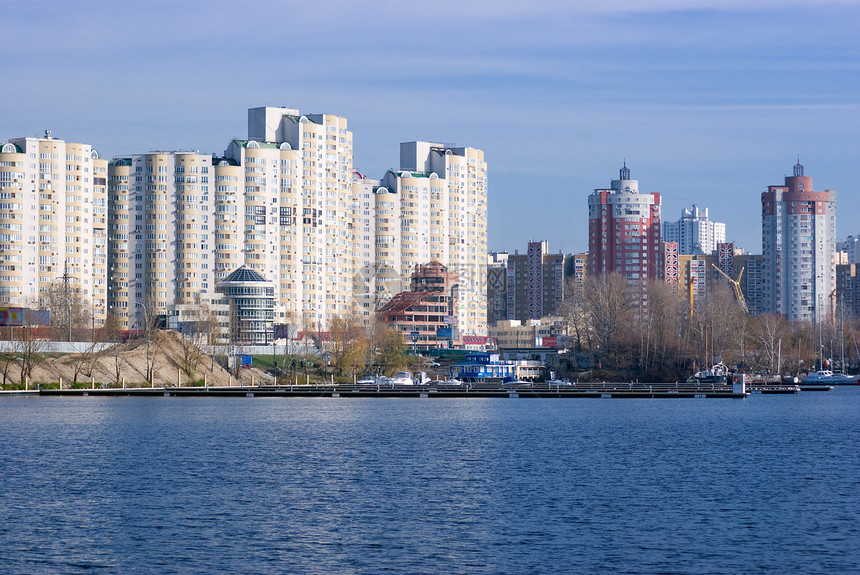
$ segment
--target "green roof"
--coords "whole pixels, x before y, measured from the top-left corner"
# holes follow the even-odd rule
[[[431,177],[429,173],[413,171],[403,170],[395,170],[391,169],[387,171],[396,176],[403,178],[405,173],[410,175],[405,177],[426,178]]]
[[[16,151],[11,153],[24,153],[23,149],[19,146],[18,145],[11,142],[7,142],[5,143],[0,143],[0,149],[2,149],[2,147],[7,145],[11,145],[15,147]]]
[[[260,148],[267,149],[279,149],[279,144],[264,142],[253,140],[255,142],[258,144]],[[235,139],[232,141],[238,145],[238,146],[243,148],[247,148],[247,144],[252,140],[241,140]]]

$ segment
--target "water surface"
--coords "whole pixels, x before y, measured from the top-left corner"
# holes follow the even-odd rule
[[[513,399],[0,397],[0,564],[4,573],[580,573],[855,573],[860,571],[860,389],[839,387],[836,391],[730,400]]]

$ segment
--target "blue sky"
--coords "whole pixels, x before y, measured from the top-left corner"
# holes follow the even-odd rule
[[[46,2],[5,5],[0,27],[6,76],[0,113],[0,140],[52,130],[56,138],[91,143],[106,157],[164,149],[194,149],[221,154],[230,138],[246,136],[246,108],[264,105],[296,107],[303,112],[345,115],[354,132],[355,168],[373,178],[398,165],[400,141],[424,139],[483,148],[490,170],[489,248],[496,250],[524,250],[527,240],[547,239],[553,252],[587,250],[587,196],[593,189],[607,187],[625,159],[642,191],[663,193],[663,220],[675,220],[684,206],[709,207],[712,219],[727,223],[728,236],[748,251],[760,253],[760,194],[769,185],[781,184],[799,155],[816,188],[838,191],[838,237],[860,233],[860,200],[855,177],[860,161],[860,1],[603,0],[598,7],[575,1],[536,0],[531,2],[440,0],[432,3],[319,1],[147,2]]]

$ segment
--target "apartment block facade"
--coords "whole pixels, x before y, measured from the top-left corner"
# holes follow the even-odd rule
[[[412,269],[433,259],[465,272],[461,278],[458,316],[460,333],[486,333],[486,299],[482,274],[486,244],[486,167],[481,150],[421,142],[401,144],[401,158],[409,170],[390,171],[379,181],[353,171],[353,136],[344,117],[322,114],[301,115],[296,109],[264,107],[248,110],[248,139],[233,139],[221,157],[189,152],[157,152],[116,159],[110,163],[110,301],[123,329],[140,325],[147,315],[167,313],[173,305],[185,306],[215,292],[215,284],[243,265],[275,284],[275,323],[291,324],[304,331],[323,331],[333,316],[357,316],[370,323],[378,308],[408,285]],[[479,278],[475,278],[476,254],[480,252]]]
[[[711,254],[679,254],[676,242],[664,242],[664,277],[667,282],[677,285],[687,301],[695,307],[696,303],[706,298],[717,282],[731,286],[731,282],[720,273],[717,268],[739,284],[749,314],[753,316],[764,313],[765,291],[762,272],[762,256],[737,253],[733,242],[723,242],[718,244],[716,252]]]
[[[529,321],[557,314],[561,304],[567,295],[567,280],[575,271],[573,256],[560,253],[550,253],[547,241],[534,241],[528,243],[526,254],[499,252],[491,252],[488,257],[487,283],[488,315],[491,319],[491,325],[504,320]]]
[[[67,142],[53,137],[48,130],[43,138],[23,137],[0,143],[0,307],[10,306],[72,311],[72,302],[96,326],[104,325],[107,309],[108,244],[107,239],[107,162],[88,144]]]
[[[662,226],[663,234],[663,240],[667,242],[677,242],[679,254],[710,254],[716,252],[719,244],[725,242],[726,234],[726,227],[724,223],[711,221],[708,216],[708,208],[700,209],[695,203],[691,209],[682,209],[680,219],[673,222],[663,222]]]
[[[785,185],[771,186],[761,195],[762,215],[763,278],[767,300],[765,308],[768,313],[780,313],[792,321],[819,321],[827,317],[830,293],[836,288],[835,262],[836,191],[814,192],[811,177],[804,175],[804,167],[798,162],[793,168],[793,175],[785,177]]]
[[[643,286],[646,280],[658,278],[661,243],[661,198],[659,193],[640,193],[638,180],[632,180],[625,162],[617,180],[612,180],[609,189],[597,189],[588,197],[589,215],[589,274],[597,275],[619,272],[632,285]]]

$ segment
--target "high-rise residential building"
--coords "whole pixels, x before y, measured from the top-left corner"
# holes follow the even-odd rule
[[[487,279],[487,320],[489,328],[495,325],[498,321],[507,320],[507,263],[509,255],[507,252],[490,252],[488,256]]]
[[[599,275],[606,273],[617,272],[627,279],[628,283],[641,286],[648,279],[657,279],[659,269],[661,234],[661,198],[659,193],[639,193],[639,181],[632,179],[625,162],[617,180],[612,180],[610,189],[596,189],[588,198],[589,212],[589,274]]]
[[[679,254],[710,254],[715,252],[719,243],[725,242],[726,228],[724,223],[711,221],[708,216],[708,208],[700,209],[695,203],[691,209],[682,209],[680,219],[673,222],[664,222],[662,226],[663,240],[667,242],[677,242]]]
[[[214,221],[216,212],[215,197],[210,189],[210,181],[214,175],[211,156],[194,152],[152,152],[111,161],[108,168],[109,224],[110,233],[108,247],[110,265],[108,303],[121,329],[141,328],[157,316],[167,313],[174,305],[195,303],[201,293],[213,294],[216,281],[214,274]]]
[[[489,253],[488,282],[488,306],[493,307],[490,314],[495,322],[502,320],[535,320],[558,313],[561,302],[566,298],[566,270],[573,268],[570,261],[572,256],[561,253],[549,253],[548,241],[534,241],[528,243],[526,254]]]
[[[836,249],[845,254],[845,262],[837,262],[837,266],[841,263],[849,265],[860,263],[860,236],[854,235],[848,235],[845,241],[837,242]]]
[[[838,298],[834,302],[840,318],[844,318],[850,320],[854,318],[860,317],[860,264],[850,264],[836,265],[837,283],[837,287],[835,297]]]
[[[376,294],[378,303],[383,304],[386,299],[404,290],[414,267],[436,259],[459,277],[459,288],[457,316],[459,334],[466,335],[485,335],[487,320],[486,282],[487,224],[487,167],[482,150],[437,143],[415,141],[400,144],[400,170],[387,171],[374,193],[376,251],[374,269],[374,285],[370,290]]]
[[[827,315],[830,295],[836,286],[835,263],[836,191],[817,192],[813,190],[811,177],[805,176],[803,166],[798,162],[793,169],[793,175],[785,177],[785,185],[771,186],[761,196],[762,210],[763,279],[767,298],[766,312],[783,314],[791,321],[819,321]]]
[[[38,309],[72,310],[72,301],[78,311],[87,306],[86,323],[98,327],[104,323],[107,307],[107,164],[90,145],[55,139],[48,130],[43,138],[23,137],[0,143],[0,305]],[[57,298],[65,300],[65,304],[56,302]]]
[[[325,329],[330,318],[354,313],[353,223],[355,202],[352,181],[352,137],[344,118],[330,115],[302,115],[292,108],[251,108],[248,113],[249,139],[231,141],[222,158],[190,152],[160,152],[119,159],[111,163],[112,304],[126,330],[150,314],[166,313],[171,306],[193,303],[200,293],[213,294],[216,284],[243,265],[275,284],[275,323],[289,323],[312,331]]]
[[[303,331],[325,330],[333,316],[356,316],[369,322],[379,307],[406,286],[414,267],[436,259],[454,271],[461,270],[457,313],[459,333],[486,333],[486,300],[483,277],[476,278],[487,266],[476,254],[486,254],[486,167],[481,150],[420,142],[401,144],[402,170],[388,172],[382,180],[373,180],[353,171],[352,137],[345,118],[323,114],[302,115],[296,109],[264,107],[248,110],[248,139],[232,139],[223,155],[215,157],[194,152],[155,152],[116,159],[110,163],[110,304],[124,329],[142,325],[142,321],[215,294],[215,285],[243,265],[275,285],[274,322],[290,324]]]

